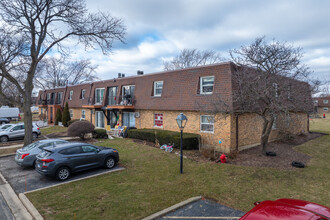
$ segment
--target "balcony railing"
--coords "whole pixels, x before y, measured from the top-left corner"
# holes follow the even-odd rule
[[[126,95],[125,96],[113,97],[109,97],[107,100],[107,106],[111,106],[111,108],[133,108],[135,103],[135,101],[134,96]]]

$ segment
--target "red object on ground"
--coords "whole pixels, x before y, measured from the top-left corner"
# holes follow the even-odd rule
[[[239,219],[250,220],[259,220],[263,219],[274,220],[303,220],[307,219],[312,220],[320,220],[330,218],[330,208],[314,203],[306,201],[293,199],[287,199],[280,199],[273,201],[268,200],[261,202],[256,202],[255,204],[256,206],[243,216]]]
[[[226,163],[226,155],[223,153],[220,157],[221,164],[222,163]]]
[[[323,117],[324,119],[326,117],[324,112]]]

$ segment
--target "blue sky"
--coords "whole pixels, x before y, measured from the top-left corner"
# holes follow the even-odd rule
[[[330,79],[330,1],[326,0],[311,1],[303,0],[278,0],[274,1],[254,0],[205,0],[201,1],[183,0],[140,0],[134,1],[130,0],[86,0],[87,6],[90,11],[97,12],[98,10],[110,12],[115,17],[122,18],[127,28],[126,44],[114,43],[113,53],[108,56],[103,55],[99,50],[93,50],[85,52],[83,48],[77,48],[72,58],[90,58],[94,64],[98,65],[97,73],[102,80],[116,77],[119,72],[129,75],[135,75],[137,70],[142,70],[146,73],[158,72],[163,70],[163,61],[170,59],[175,56],[184,48],[196,48],[202,50],[212,50],[221,52],[224,57],[228,57],[228,50],[251,43],[256,37],[265,36],[269,40],[274,39],[281,41],[286,41],[302,48],[305,53],[303,60],[314,72],[315,77],[322,79]]]

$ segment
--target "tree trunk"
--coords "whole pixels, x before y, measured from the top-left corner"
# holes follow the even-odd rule
[[[23,103],[24,117],[24,124],[25,132],[24,141],[24,145],[27,145],[33,142],[32,134],[32,120],[31,103],[31,99],[33,87],[32,80],[33,78],[28,76],[25,85],[24,104]]]
[[[274,123],[274,119],[272,116],[269,120],[265,117],[263,117],[264,122],[263,124],[263,128],[261,137],[261,141],[262,153],[265,154],[266,154],[266,151],[269,138],[270,133],[272,129],[273,121]]]

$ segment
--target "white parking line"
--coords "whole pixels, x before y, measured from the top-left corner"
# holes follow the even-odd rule
[[[165,216],[161,218],[176,219],[238,219],[242,217],[211,217],[195,216]]]

